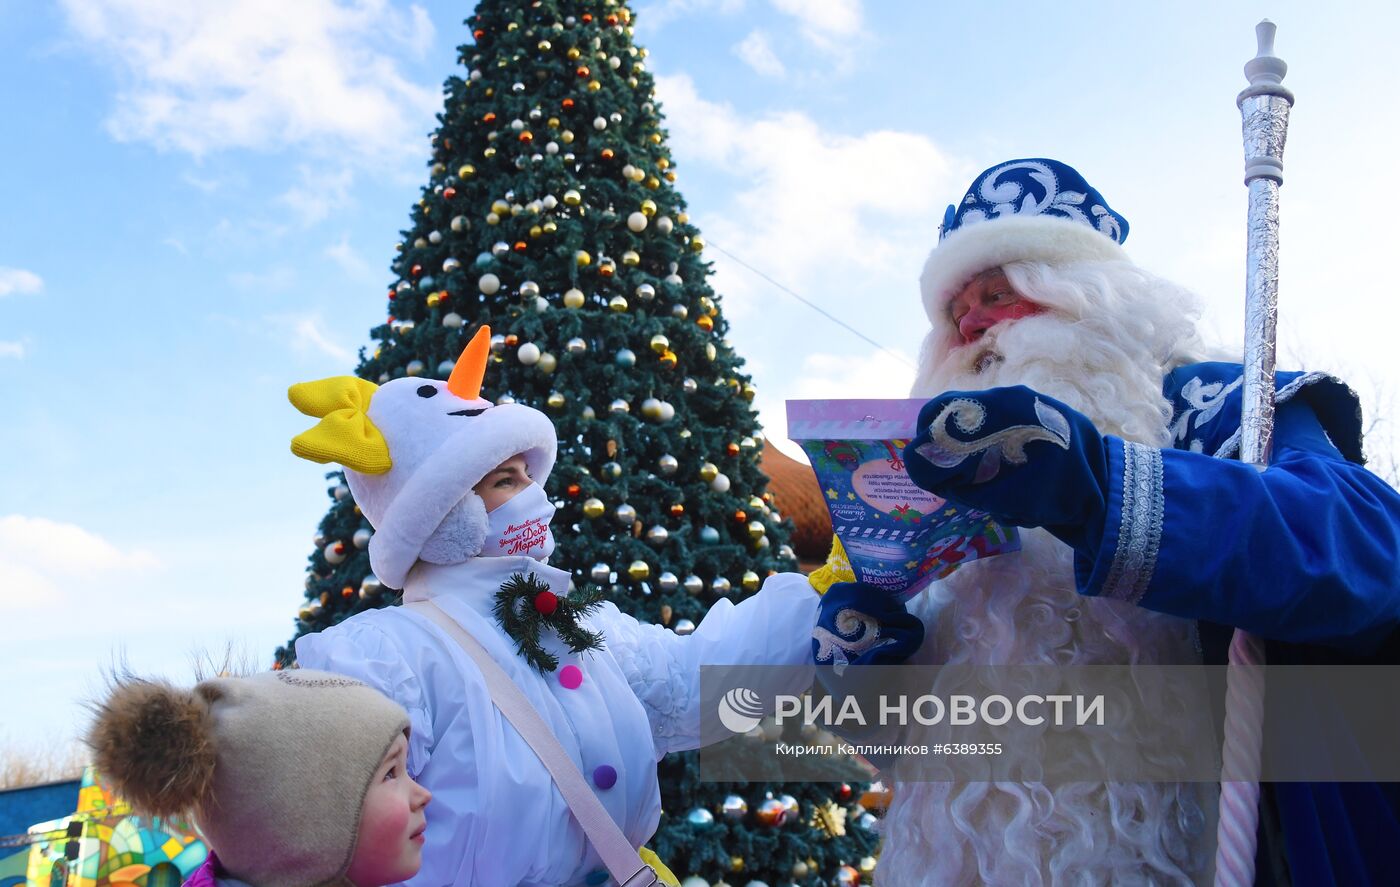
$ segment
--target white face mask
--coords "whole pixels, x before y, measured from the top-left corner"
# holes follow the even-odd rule
[[[490,557],[513,556],[526,556],[544,562],[554,550],[554,540],[549,524],[555,513],[555,508],[540,485],[533,483],[505,503],[488,513],[486,538],[479,556]]]

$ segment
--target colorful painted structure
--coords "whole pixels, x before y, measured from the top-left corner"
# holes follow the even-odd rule
[[[26,877],[28,887],[177,887],[204,862],[208,850],[191,825],[177,820],[150,819],[134,815],[129,806],[102,783],[94,768],[90,767],[84,773],[75,814],[33,826],[28,830],[31,841]]]

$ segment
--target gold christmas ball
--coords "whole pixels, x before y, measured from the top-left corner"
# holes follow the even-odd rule
[[[575,262],[580,267],[588,267],[592,262],[592,257],[590,253],[584,250],[578,250],[575,255]]]
[[[640,560],[636,560],[629,564],[627,570],[629,577],[635,581],[641,581],[646,579],[650,576],[651,570],[650,566],[644,561]]]
[[[434,292],[427,296],[425,301],[428,307],[436,307],[440,301],[439,293]]]
[[[557,368],[557,358],[549,352],[546,352],[541,354],[536,367],[541,373],[550,374]]]
[[[495,146],[487,146],[483,151],[483,157],[489,159],[494,157],[497,152]]]
[[[660,133],[652,132],[648,138],[649,141],[653,144],[660,144],[662,141],[662,137]]]
[[[543,233],[543,226],[536,225],[529,228],[529,235],[532,239],[540,237]]]
[[[708,296],[701,296],[697,302],[700,312],[707,314],[711,314],[715,312],[716,306],[713,300]]]
[[[554,391],[549,394],[546,401],[547,406],[552,409],[560,409],[566,404],[566,397],[560,392]]]
[[[571,61],[575,61],[579,59],[581,55],[580,50],[576,47],[572,47],[567,50],[566,55],[567,59]]]
[[[582,307],[585,302],[585,297],[583,293],[576,288],[571,288],[563,295],[563,303],[567,308],[576,309]]]
[[[645,182],[646,187],[651,190],[657,190],[660,186],[660,180],[655,176],[648,176]]]
[[[563,199],[565,204],[569,206],[579,206],[582,201],[581,194],[576,190],[570,189],[565,192]]]
[[[596,80],[590,80],[587,85],[587,90],[591,92],[596,92],[600,90],[601,86],[600,82]]]
[[[629,304],[626,298],[620,295],[614,295],[609,301],[608,305],[611,310],[617,312],[623,312],[627,311]]]
[[[731,856],[730,863],[730,868],[732,872],[739,872],[743,870],[745,863],[744,857],[735,855],[737,856]]]
[[[560,119],[556,117],[552,117],[547,120],[547,126],[552,129],[557,129],[560,125]]]
[[[571,144],[575,138],[574,133],[570,130],[564,130],[560,135],[560,140],[566,144]]]
[[[640,256],[636,251],[628,250],[622,254],[622,261],[625,266],[636,266],[640,264]]]
[[[603,502],[596,498],[589,498],[582,504],[582,509],[585,516],[590,519],[595,519],[601,517],[605,512],[606,508]]]
[[[677,174],[673,171],[668,171],[664,173],[664,177],[668,182],[673,183],[677,180]]]
[[[807,877],[811,869],[805,861],[799,859],[793,866],[791,871],[792,875],[795,879],[801,879]]]
[[[670,343],[668,338],[662,334],[657,334],[652,337],[650,341],[650,349],[659,354],[666,352],[669,348]]]
[[[640,206],[640,210],[645,216],[650,217],[654,216],[657,212],[658,208],[655,202],[649,199],[645,199]]]
[[[717,356],[717,351],[713,343],[711,342],[706,343],[705,350],[707,360],[714,361]]]
[[[468,179],[474,176],[476,172],[475,167],[471,164],[463,164],[458,171],[458,177],[462,179]]]
[[[503,217],[511,215],[511,205],[504,200],[496,199],[491,206],[491,211]]]
[[[753,401],[756,395],[756,388],[754,385],[745,383],[741,391],[742,397],[747,401]]]
[[[703,239],[697,236],[691,239],[690,244],[691,251],[697,253],[702,251],[705,245]]]
[[[705,462],[699,470],[699,476],[702,481],[709,482],[713,480],[718,474],[718,468],[713,463]]]
[[[688,223],[688,213],[682,212],[677,214],[676,221],[681,224],[685,224]]]
[[[741,581],[742,586],[746,591],[753,592],[758,590],[761,584],[761,579],[754,571],[746,571],[743,575]]]
[[[714,325],[713,320],[709,315],[703,314],[697,318],[696,323],[700,328],[706,332],[712,331]]]
[[[766,526],[760,521],[755,520],[748,523],[748,531],[751,538],[756,539],[766,534]]]
[[[661,353],[659,360],[662,367],[666,369],[674,369],[677,364],[678,359],[676,353],[668,349]]]
[[[542,227],[545,234],[552,234],[556,232],[558,227],[556,223],[552,220],[550,220],[545,222]]]
[[[547,40],[540,40],[537,44],[537,51],[546,52],[552,49],[552,44]]]
[[[861,859],[858,864],[859,869],[862,873],[869,874],[874,872],[876,865],[876,860],[872,857],[867,856]]]
[[[658,168],[664,170],[668,168],[670,164],[669,160],[664,157],[657,159],[657,164]]]

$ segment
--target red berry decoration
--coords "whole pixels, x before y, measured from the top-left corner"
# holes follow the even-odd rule
[[[539,593],[534,599],[534,606],[539,613],[544,616],[550,616],[557,610],[558,604],[558,597],[553,592],[545,590]]]

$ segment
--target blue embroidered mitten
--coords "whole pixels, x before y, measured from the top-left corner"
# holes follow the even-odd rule
[[[892,665],[902,663],[921,646],[924,636],[923,622],[908,611],[904,603],[892,594],[854,581],[833,584],[820,600],[817,624],[813,632],[813,654],[818,667],[829,666],[838,678],[849,665]]]
[[[929,401],[920,412],[917,437],[903,451],[909,475],[918,486],[945,498],[989,513],[998,523],[1023,527],[1042,527],[1078,550],[1096,550],[1102,537],[1108,496],[1108,449],[1104,438],[1088,418],[1058,401],[1021,385],[980,391],[948,391]]]

